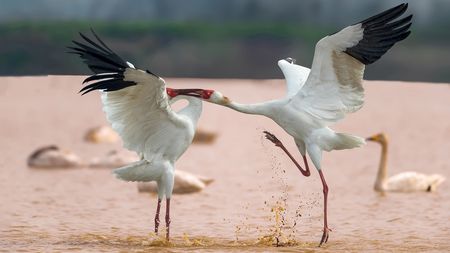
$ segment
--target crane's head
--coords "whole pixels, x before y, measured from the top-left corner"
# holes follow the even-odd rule
[[[176,89],[166,88],[166,91],[168,95],[172,98],[177,96],[180,95],[190,96],[200,98],[206,101],[218,104],[225,104],[229,102],[229,99],[221,94],[220,92],[214,90],[200,89]]]
[[[371,141],[380,143],[382,144],[387,143],[387,139],[388,139],[386,135],[383,133],[378,133],[378,134],[371,136],[365,139],[368,141]]]
[[[202,99],[206,101],[218,104],[226,104],[230,102],[230,100],[225,96],[219,92],[214,90],[202,90],[201,95]]]

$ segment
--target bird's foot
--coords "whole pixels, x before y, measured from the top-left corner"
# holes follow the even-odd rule
[[[329,232],[333,231],[327,227],[325,227],[323,231],[323,233],[322,238],[320,242],[319,247],[321,247],[323,243],[327,243],[329,236]]]
[[[281,141],[274,135],[271,133],[267,131],[263,131],[264,135],[265,133],[265,138],[269,140],[270,141],[276,145],[274,146],[280,147],[284,146],[283,145]]]

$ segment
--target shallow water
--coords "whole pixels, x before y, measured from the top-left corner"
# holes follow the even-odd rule
[[[332,230],[329,241],[323,248],[317,248],[322,232],[322,190],[318,173],[313,170],[310,178],[304,178],[292,165],[287,157],[264,139],[261,132],[266,129],[277,135],[296,156],[295,145],[287,135],[272,122],[261,117],[243,115],[214,105],[205,105],[200,124],[201,128],[220,133],[214,145],[193,145],[177,163],[177,168],[214,178],[214,182],[201,193],[190,195],[175,195],[172,200],[172,241],[168,245],[163,239],[152,234],[156,195],[138,194],[136,184],[117,181],[108,170],[96,169],[38,170],[26,168],[26,157],[40,145],[55,144],[72,150],[86,160],[105,154],[112,149],[123,151],[120,144],[90,144],[83,141],[85,131],[94,126],[106,124],[98,95],[80,97],[76,94],[82,77],[35,77],[31,78],[0,78],[3,85],[0,102],[0,151],[0,252],[34,252],[38,251],[67,252],[273,252],[337,252],[385,251],[392,252],[444,252],[450,249],[450,185],[447,181],[434,193],[396,194],[378,194],[372,191],[380,150],[376,144],[369,144],[362,149],[324,153],[323,168],[330,188],[329,201],[329,222]],[[384,130],[391,137],[389,173],[411,170],[426,173],[439,173],[449,178],[450,122],[444,115],[450,115],[450,96],[448,85],[394,84],[368,82],[366,104],[361,111],[349,117],[334,129],[365,136]],[[279,81],[266,81],[169,79],[168,83],[175,87],[196,86],[209,89],[212,84],[217,90],[244,103],[262,101],[283,95],[284,85]]]

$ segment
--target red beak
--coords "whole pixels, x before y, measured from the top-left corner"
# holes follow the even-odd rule
[[[167,94],[171,97],[174,97],[179,95],[183,95],[195,97],[201,98],[202,97],[203,89],[178,89],[166,88],[166,90]]]

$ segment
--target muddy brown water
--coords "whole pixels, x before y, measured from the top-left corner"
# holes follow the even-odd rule
[[[138,194],[136,184],[117,181],[109,170],[89,168],[57,170],[29,169],[26,165],[26,157],[39,146],[55,144],[78,153],[86,161],[114,149],[124,152],[120,144],[90,144],[83,141],[85,131],[94,126],[106,124],[97,93],[81,97],[77,94],[82,77],[55,77],[0,78],[0,151],[0,252],[267,252],[359,252],[363,251],[412,252],[445,252],[450,250],[450,184],[448,180],[434,193],[396,194],[376,194],[372,189],[380,152],[379,146],[371,143],[360,149],[324,153],[323,168],[330,187],[329,202],[329,222],[332,230],[329,241],[323,248],[316,248],[321,237],[322,219],[322,194],[320,180],[315,170],[309,179],[303,177],[283,154],[261,136],[263,130],[272,131],[299,157],[292,139],[270,120],[258,116],[242,115],[231,110],[207,103],[199,124],[201,128],[219,133],[216,142],[211,145],[193,145],[177,163],[177,168],[214,178],[214,182],[201,193],[189,195],[174,195],[172,202],[172,241],[168,244],[161,238],[152,234],[156,197],[148,194]],[[408,170],[426,173],[440,173],[449,179],[450,121],[450,92],[449,85],[382,82],[366,82],[366,106],[336,126],[337,130],[367,136],[382,130],[390,136],[389,170],[391,174]],[[282,80],[253,81],[238,80],[169,79],[168,84],[174,87],[195,87],[216,89],[233,99],[244,103],[264,101],[282,96],[285,92]]]

